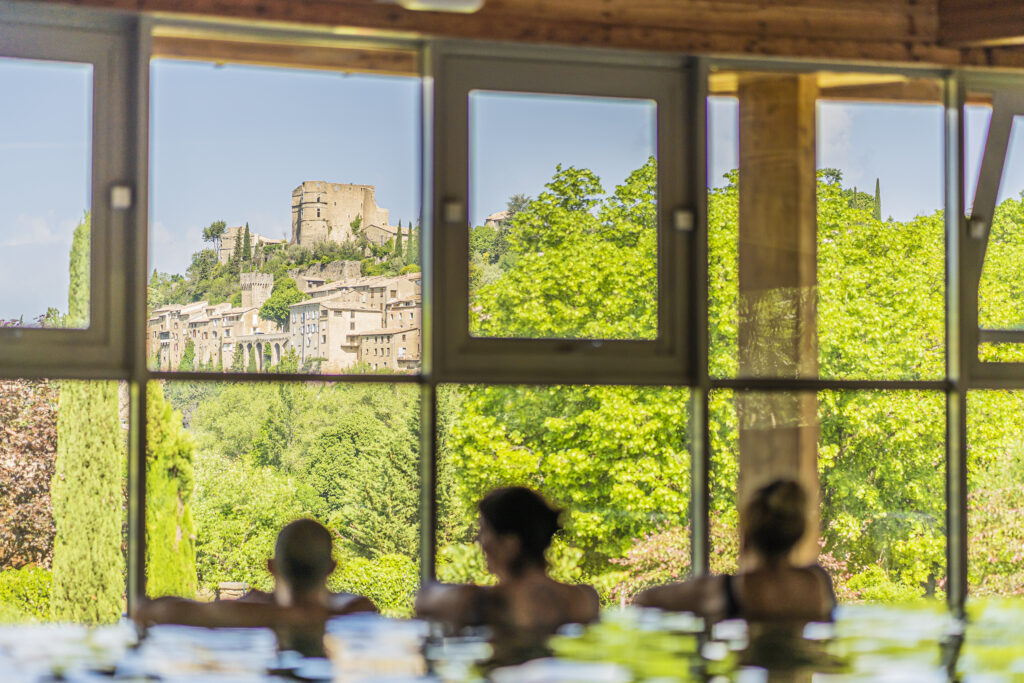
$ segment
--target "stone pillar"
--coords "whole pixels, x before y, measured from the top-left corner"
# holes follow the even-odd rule
[[[816,378],[818,361],[816,321],[816,77],[812,75],[742,75],[739,85],[739,330],[739,372],[743,377],[790,378]],[[809,497],[808,532],[794,553],[794,561],[811,562],[817,557],[819,524],[819,488],[817,474],[817,401],[815,393],[760,392],[736,395],[739,424],[739,468],[738,491],[742,530],[745,505],[752,491],[778,477],[793,477],[804,485]]]

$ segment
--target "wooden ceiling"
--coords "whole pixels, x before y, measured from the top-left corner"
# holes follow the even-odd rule
[[[46,0],[52,3],[145,12],[319,25],[358,32],[621,48],[700,54],[763,56],[939,65],[970,65],[1024,69],[1024,1],[1008,0],[488,0],[481,11],[467,15],[407,11],[389,2],[373,0]]]

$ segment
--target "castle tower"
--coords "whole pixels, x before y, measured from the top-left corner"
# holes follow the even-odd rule
[[[274,280],[273,274],[253,272],[242,272],[240,276],[242,296],[242,308],[260,307],[270,296],[272,291]]]
[[[344,242],[352,237],[351,224],[358,215],[362,218],[362,225],[388,225],[389,210],[378,207],[375,200],[375,187],[371,185],[339,184],[316,181],[306,181],[292,191],[292,228],[291,243],[309,247],[320,241]]]

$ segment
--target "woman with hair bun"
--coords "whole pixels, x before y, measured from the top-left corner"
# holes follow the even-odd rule
[[[691,611],[712,619],[744,618],[754,620],[829,621],[836,603],[830,577],[820,565],[796,566],[789,561],[789,554],[805,533],[807,497],[799,483],[781,478],[757,490],[746,507],[746,529],[741,541],[744,550],[749,552],[755,560],[751,569],[731,575],[699,577],[680,583],[651,588],[636,596],[634,604],[676,611]]]
[[[536,492],[521,486],[492,490],[479,503],[479,531],[477,539],[485,556],[488,570],[499,579],[496,586],[454,585],[437,584],[423,588],[416,601],[416,612],[421,617],[443,622],[456,629],[468,626],[489,626],[492,630],[496,647],[502,641],[533,643],[553,633],[563,624],[592,622],[598,615],[599,604],[596,591],[590,586],[559,583],[548,575],[545,553],[560,525],[561,511],[554,508]]]

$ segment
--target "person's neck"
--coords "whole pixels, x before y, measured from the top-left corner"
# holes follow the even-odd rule
[[[317,587],[309,590],[296,592],[291,589],[291,587],[279,581],[275,586],[274,595],[275,602],[282,607],[326,606],[328,602],[328,592],[326,586]]]
[[[545,568],[537,565],[529,565],[516,572],[506,569],[498,574],[499,583],[504,584],[515,582],[527,582],[548,577]]]

